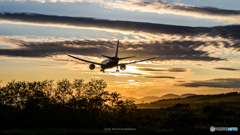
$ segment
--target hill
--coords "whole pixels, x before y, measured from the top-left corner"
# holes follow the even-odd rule
[[[170,107],[178,103],[186,104],[187,103],[191,105],[192,107],[208,105],[210,104],[224,102],[236,103],[240,103],[240,93],[235,92],[232,92],[224,94],[208,95],[195,95],[184,98],[167,99],[163,99],[149,103],[150,104],[139,104],[136,106],[141,107],[156,107],[161,108],[161,107],[165,108],[166,107]],[[183,94],[182,97],[186,96],[187,95]]]
[[[180,95],[174,94],[167,94],[160,97],[156,96],[147,96],[139,99],[132,97],[130,97],[122,96],[122,100],[131,99],[129,100],[134,100],[136,104],[144,103],[148,103],[164,99],[169,99],[180,98],[184,98],[190,96],[194,96],[197,94],[187,93],[185,94]]]

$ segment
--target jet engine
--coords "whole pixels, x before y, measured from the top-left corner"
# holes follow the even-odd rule
[[[89,65],[89,69],[94,70],[95,69],[95,65],[93,63]]]
[[[126,65],[121,65],[120,68],[121,70],[125,70],[126,69]]]

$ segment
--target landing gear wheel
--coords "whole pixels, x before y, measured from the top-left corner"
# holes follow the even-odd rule
[[[99,70],[104,73],[106,72],[102,69]]]
[[[119,70],[116,70],[116,72],[119,72]]]

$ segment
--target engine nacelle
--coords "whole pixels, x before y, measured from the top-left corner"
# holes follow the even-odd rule
[[[89,65],[89,69],[94,70],[95,69],[95,65],[93,63]]]
[[[121,65],[120,68],[121,70],[125,70],[126,69],[126,65]]]

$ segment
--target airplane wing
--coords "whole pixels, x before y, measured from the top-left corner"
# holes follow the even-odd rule
[[[146,61],[153,59],[155,59],[155,57],[151,58],[143,60],[136,61],[127,63],[124,63],[118,64],[118,66],[130,64],[141,62]]]
[[[103,64],[94,62],[82,59],[78,58],[79,57],[72,56],[68,54],[67,53],[68,56],[79,60],[82,61],[95,64],[98,65],[105,65]]]

